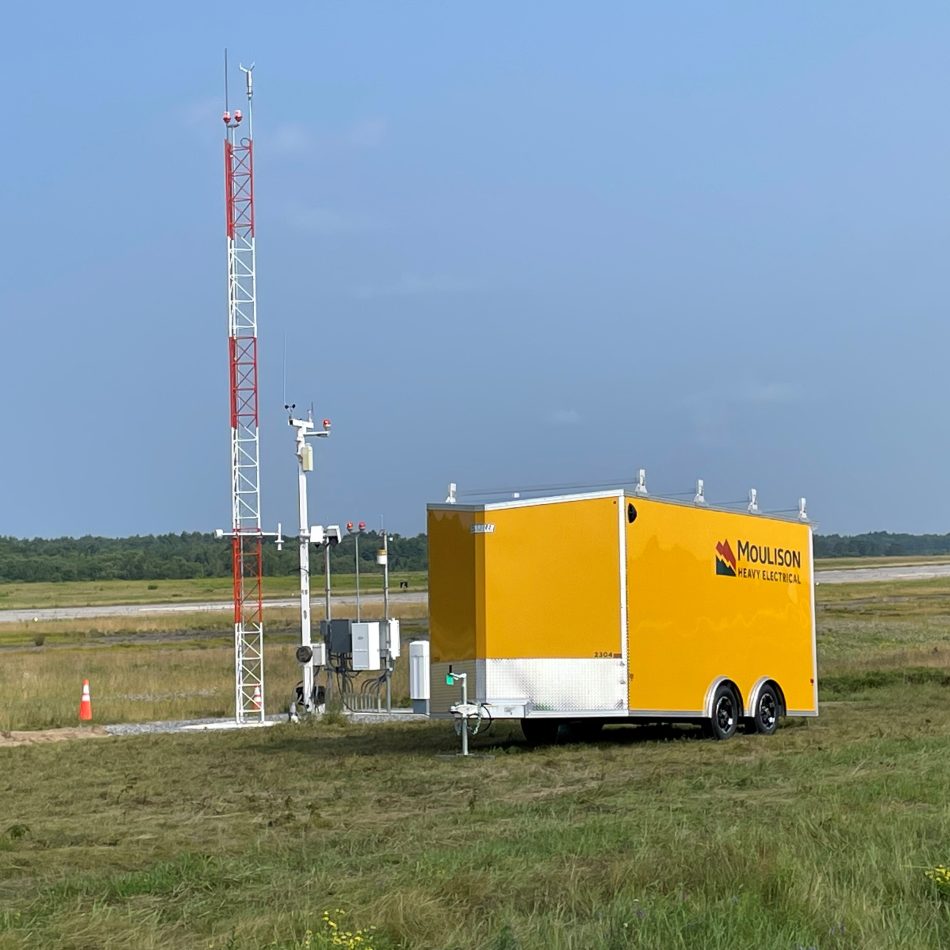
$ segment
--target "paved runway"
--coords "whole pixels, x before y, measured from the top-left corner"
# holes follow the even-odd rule
[[[946,564],[928,564],[904,566],[824,570],[816,571],[816,581],[821,584],[859,583],[910,580],[923,580],[950,576],[950,563]]]

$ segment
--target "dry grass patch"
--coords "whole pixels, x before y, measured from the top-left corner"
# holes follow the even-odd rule
[[[222,717],[233,715],[233,647],[230,637],[213,636],[187,642],[196,632],[188,631],[182,644],[163,642],[168,630],[160,630],[158,639],[150,640],[150,633],[117,633],[111,638],[101,633],[102,646],[45,646],[41,648],[7,649],[0,652],[0,694],[5,698],[0,710],[0,729],[47,729],[76,724],[82,679],[90,679],[94,719],[97,724]],[[285,712],[301,672],[294,656],[297,635],[288,632],[276,639],[271,632],[265,650],[266,713]],[[392,689],[395,704],[408,702],[408,657],[397,660]],[[404,636],[411,637],[419,626],[408,620],[404,625]]]

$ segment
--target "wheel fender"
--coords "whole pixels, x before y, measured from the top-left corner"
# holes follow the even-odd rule
[[[750,692],[746,715],[750,716],[754,714],[762,688],[769,683],[773,684],[780,709],[782,715],[784,715],[785,705],[784,694],[778,681],[775,677],[769,676],[763,676],[758,679]]]
[[[740,691],[734,681],[728,676],[721,675],[714,678],[707,689],[704,699],[703,706],[703,714],[705,719],[711,719],[713,714],[713,702],[716,692],[720,685],[727,684],[732,687],[738,699],[739,707],[739,715],[741,719],[745,714],[745,705]],[[767,679],[763,679],[763,684]]]

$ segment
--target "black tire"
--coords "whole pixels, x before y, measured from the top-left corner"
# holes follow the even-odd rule
[[[772,735],[777,730],[780,711],[780,704],[776,690],[771,685],[764,685],[759,693],[752,718],[748,722],[748,731],[763,735]]]
[[[726,684],[721,684],[717,689],[713,698],[711,718],[705,721],[704,730],[709,737],[721,741],[731,738],[736,732],[739,721],[739,701],[734,689]]]
[[[532,719],[521,719],[521,728],[527,743],[532,746],[551,745],[556,743],[561,724],[559,720],[542,718]]]

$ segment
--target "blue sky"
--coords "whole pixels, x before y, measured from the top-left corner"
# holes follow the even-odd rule
[[[206,530],[229,522],[225,251],[222,170],[222,50],[255,63],[263,506],[266,525],[295,520],[295,461],[283,407],[285,338],[287,396],[334,422],[333,437],[317,446],[312,521],[380,520],[403,534],[423,530],[425,502],[442,499],[449,480],[466,489],[617,480],[645,467],[654,493],[686,492],[703,476],[710,501],[735,501],[756,486],[763,509],[790,509],[803,494],[821,531],[950,531],[949,452],[945,436],[950,238],[949,8],[944,4],[428,3],[185,4],[172,0],[157,7],[115,3],[16,5],[5,13],[1,301],[6,328],[1,533],[17,536]]]

